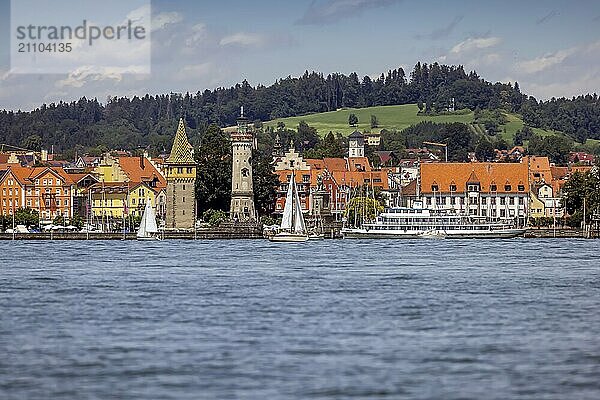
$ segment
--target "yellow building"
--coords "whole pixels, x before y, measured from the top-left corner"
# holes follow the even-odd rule
[[[140,217],[143,213],[146,203],[149,202],[157,211],[158,218],[162,218],[159,212],[164,204],[161,204],[161,194],[164,198],[164,190],[149,187],[146,183],[116,182],[102,182],[94,185],[89,188],[89,194],[91,201],[91,215],[93,219],[92,224],[97,226],[101,226],[109,230],[116,225],[121,225],[121,221],[130,217]]]
[[[545,216],[545,209],[544,202],[539,199],[533,190],[530,194],[529,217],[532,218],[540,218]]]

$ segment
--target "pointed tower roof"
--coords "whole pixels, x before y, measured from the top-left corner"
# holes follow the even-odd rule
[[[178,127],[174,140],[171,152],[169,157],[166,163],[188,163],[192,164],[195,163],[193,155],[192,147],[187,139],[185,125],[183,119],[181,117]]]
[[[467,184],[479,184],[480,182],[480,181],[476,174],[474,170],[473,170],[467,182]]]

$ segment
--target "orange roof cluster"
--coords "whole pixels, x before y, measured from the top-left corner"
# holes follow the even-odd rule
[[[436,187],[436,193],[464,193],[467,189],[467,184],[480,184],[480,192],[491,192],[494,184],[497,193],[510,193],[529,192],[528,168],[526,163],[427,163],[421,165],[421,193],[427,194],[432,193]]]
[[[156,188],[161,189],[166,188],[167,184],[165,179],[149,160],[143,157],[119,157],[118,159],[119,165],[132,182],[150,182],[157,178]]]

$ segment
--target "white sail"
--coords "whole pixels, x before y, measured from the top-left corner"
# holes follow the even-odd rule
[[[154,210],[151,205],[151,201],[148,200],[143,214],[137,234],[137,238],[145,238],[150,237],[152,233],[158,232]]]
[[[158,229],[156,221],[156,217],[154,209],[152,206],[150,201],[148,201],[146,207],[146,215],[147,213],[146,222],[146,232],[149,233],[157,233]]]
[[[301,204],[298,194],[298,190],[294,190],[294,205],[295,209],[294,212],[295,216],[294,227],[294,232],[299,233],[306,233],[306,228],[303,216]]]
[[[284,209],[281,226],[281,230],[291,230],[293,225],[292,217],[293,213],[293,194],[294,190],[293,188],[295,185],[293,172],[288,186],[288,187]]]

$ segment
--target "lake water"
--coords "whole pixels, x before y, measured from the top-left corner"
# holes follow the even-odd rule
[[[352,398],[477,399],[600,399],[600,265],[598,241],[517,239],[500,241],[325,241],[302,244],[273,244],[266,241],[62,242],[0,242],[0,395],[2,399],[338,399]]]

